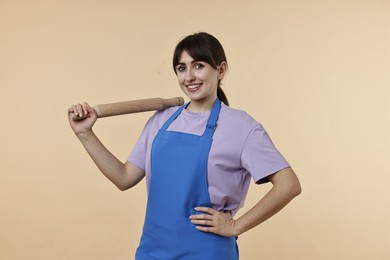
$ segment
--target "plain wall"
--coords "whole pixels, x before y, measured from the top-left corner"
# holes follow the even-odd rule
[[[62,259],[67,260],[132,259],[139,241],[143,222],[146,200],[145,181],[127,192],[121,192],[99,172],[69,127],[67,120],[67,108],[72,104],[84,101],[94,104],[145,98],[182,96],[170,64],[175,44],[186,35],[199,31],[206,31],[216,36],[224,45],[230,67],[223,86],[232,106],[247,111],[267,129],[275,144],[291,164],[301,180],[303,193],[277,215],[239,237],[241,259],[311,260],[348,259],[390,259],[390,193],[388,188],[390,181],[390,119],[389,115],[390,81],[390,2],[385,0],[347,1],[228,1],[224,0],[174,1],[104,1],[98,0],[42,1],[2,0],[0,4],[0,84],[1,88],[0,183],[0,259]],[[122,161],[126,160],[146,121],[152,112],[97,120],[95,131],[107,147]],[[245,207],[239,215],[255,204],[270,188],[269,184],[258,186],[252,183]]]

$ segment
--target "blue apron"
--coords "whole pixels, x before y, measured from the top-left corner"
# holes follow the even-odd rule
[[[206,128],[202,136],[166,130],[183,110],[187,104],[179,108],[165,123],[159,131],[152,144],[151,161],[151,177],[145,221],[141,241],[136,253],[136,260],[176,260],[180,259],[189,260],[238,260],[238,251],[235,237],[224,237],[211,233],[207,233],[197,230],[189,220],[189,216],[198,213],[193,209],[198,206],[212,207],[208,191],[207,170],[209,152],[212,144],[212,139],[221,107],[220,101],[217,99],[213,106]]]

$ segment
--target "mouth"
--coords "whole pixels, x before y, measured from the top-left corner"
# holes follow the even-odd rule
[[[198,83],[200,84],[196,84],[188,85],[186,86],[189,92],[194,92],[201,88],[201,86],[204,84],[202,83]]]

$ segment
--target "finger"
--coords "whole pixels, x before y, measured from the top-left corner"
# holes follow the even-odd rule
[[[217,213],[219,211],[217,211],[212,208],[206,207],[196,207],[195,210],[198,211],[207,213],[212,215]]]
[[[191,220],[191,224],[192,223],[196,225],[202,225],[209,226],[213,226],[213,221],[207,220]]]
[[[74,113],[72,108],[69,108],[68,111],[68,118],[71,119],[73,117]]]
[[[209,232],[214,233],[214,228],[212,227],[200,226],[196,226],[195,228],[201,231],[205,232]]]
[[[78,115],[82,117],[83,115],[83,108],[81,104],[77,104],[76,106],[76,110],[78,114]]]
[[[82,105],[83,110],[84,114],[88,114],[90,106],[89,105],[87,102],[83,102]]]
[[[96,111],[95,109],[89,106],[87,108],[88,114],[93,114],[97,116]]]
[[[190,219],[200,219],[207,220],[211,220],[213,219],[213,215],[207,214],[194,214],[196,215],[192,215],[191,214]]]
[[[77,116],[77,112],[76,107],[77,106],[73,105],[68,109],[68,114],[72,114],[71,113]]]
[[[68,119],[70,120],[74,118],[75,117],[75,113],[72,111],[68,111]]]

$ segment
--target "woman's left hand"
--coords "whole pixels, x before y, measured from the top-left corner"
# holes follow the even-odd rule
[[[223,236],[229,237],[238,235],[238,233],[235,226],[236,222],[229,213],[220,212],[212,208],[204,207],[196,207],[195,209],[196,211],[206,213],[204,214],[197,214],[190,216],[190,219],[193,224],[195,224],[197,229],[204,232],[209,232]]]

